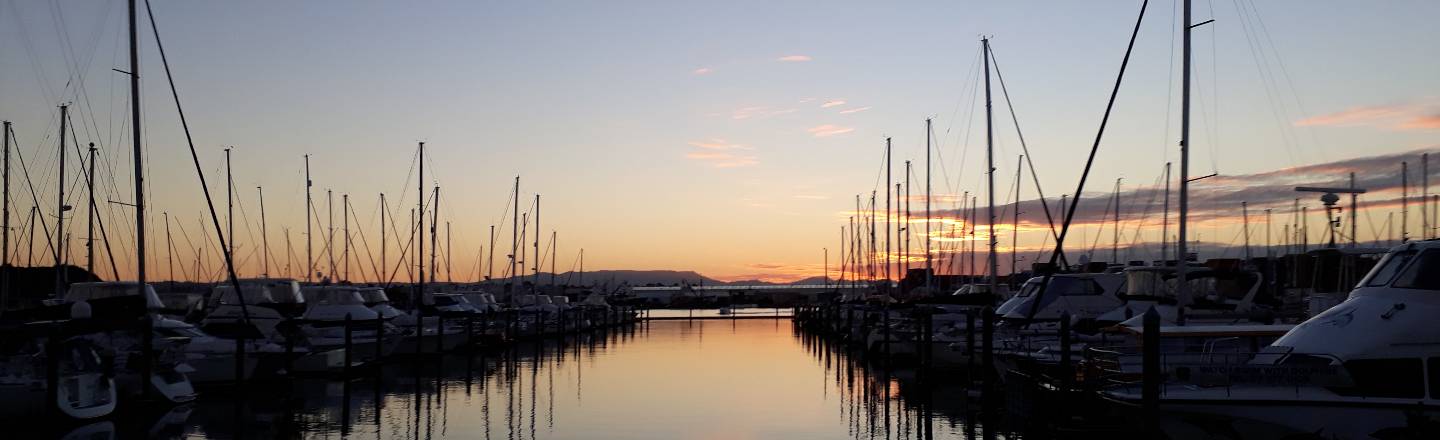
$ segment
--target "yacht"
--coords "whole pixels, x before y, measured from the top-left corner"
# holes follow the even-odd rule
[[[1124,304],[1096,318],[1098,325],[1118,325],[1133,328],[1141,327],[1141,315],[1153,307],[1160,316],[1162,325],[1193,324],[1234,324],[1250,322],[1274,323],[1274,303],[1261,298],[1264,276],[1252,268],[1225,268],[1236,265],[1223,260],[1213,260],[1205,266],[1193,265],[1187,269],[1186,283],[1191,300],[1183,305],[1185,322],[1181,322],[1176,270],[1174,266],[1149,266],[1129,267],[1124,270],[1126,291],[1122,297]]]
[[[345,323],[347,316],[351,322],[351,362],[374,362],[390,354],[400,342],[400,337],[386,337],[396,331],[384,322],[377,328],[375,323],[379,318],[379,314],[368,307],[355,286],[327,286],[307,286],[301,289],[307,306],[302,316],[304,323],[301,328],[312,349],[322,351],[336,349],[345,349]]]
[[[157,332],[155,327],[166,321],[158,312],[165,307],[150,284],[141,286],[134,282],[88,282],[70,284],[62,302],[72,307],[72,316],[120,320],[148,314],[152,328],[151,347],[153,363],[149,376],[143,378],[129,357],[143,354],[145,336],[136,330],[113,330],[89,334],[85,336],[95,343],[103,357],[112,359],[121,372],[117,377],[117,384],[122,395],[139,395],[145,386],[170,403],[184,403],[194,400],[197,395],[186,373],[195,370],[185,363],[183,355],[188,338],[173,337]]]
[[[1183,366],[1198,372],[1224,372],[1223,380],[1205,380],[1212,375],[1177,376],[1163,384],[1159,404],[1167,420],[1160,426],[1173,436],[1218,429],[1279,436],[1289,433],[1319,434],[1323,438],[1433,438],[1440,413],[1440,327],[1434,324],[1440,317],[1440,240],[1407,243],[1391,249],[1351,291],[1345,301],[1301,323],[1255,355],[1224,357]],[[1130,407],[1142,403],[1140,384],[1118,386],[1101,393],[1106,398]]]
[[[73,420],[90,420],[108,416],[115,410],[117,403],[117,385],[106,369],[96,347],[89,339],[82,337],[49,338],[57,325],[64,328],[66,321],[39,321],[4,329],[8,337],[0,341],[0,397],[0,419],[15,420],[33,417],[45,417],[53,412],[45,406],[53,401],[59,414]],[[46,365],[54,354],[59,376],[57,389],[46,392]],[[52,352],[46,343],[52,339],[60,346]]]

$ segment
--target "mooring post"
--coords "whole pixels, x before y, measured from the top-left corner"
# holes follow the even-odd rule
[[[285,367],[286,376],[293,374],[294,346],[294,332],[290,330],[294,327],[293,321],[288,319],[281,324],[286,329],[283,334],[285,341],[285,359],[284,363]],[[289,325],[283,325],[287,323]]]
[[[58,406],[59,371],[59,359],[62,351],[60,346],[62,343],[59,334],[60,323],[56,322],[51,324],[45,347],[46,354],[45,358],[46,390],[45,396],[46,414],[52,416],[52,420],[60,414]]]
[[[344,324],[343,333],[344,337],[343,346],[345,351],[344,358],[343,372],[347,379],[350,375],[353,349],[352,344],[352,337],[351,316],[348,312],[344,317],[343,326]]]
[[[976,346],[976,328],[975,309],[970,309],[965,312],[966,318],[966,365],[968,378],[973,382],[977,378],[975,368]]]
[[[1067,310],[1060,315],[1059,330],[1060,358],[1060,386],[1061,391],[1069,391],[1070,383],[1074,375],[1071,362],[1071,316]]]
[[[1143,314],[1142,355],[1142,400],[1147,434],[1154,433],[1157,426],[1156,422],[1159,412],[1159,406],[1161,373],[1161,363],[1159,349],[1159,313],[1152,307]]]
[[[437,315],[437,330],[435,346],[435,353],[442,353],[444,352],[445,320],[446,312],[439,312]]]
[[[475,339],[474,332],[474,314],[467,314],[465,322],[466,330],[466,340],[465,344],[468,348],[474,346]]]
[[[237,335],[235,342],[235,351],[236,359],[234,365],[234,381],[238,391],[243,383],[243,379],[245,359],[245,345],[243,332]]]
[[[377,361],[384,350],[383,349],[384,321],[378,314],[375,320],[375,326],[374,330],[375,334],[375,340],[373,348],[376,354]],[[377,373],[380,370],[376,369]]]
[[[925,323],[925,333],[923,338],[925,345],[923,353],[925,358],[925,366],[930,367],[933,362],[934,335],[933,310],[930,310],[924,315]]]
[[[424,309],[416,309],[415,329],[416,339],[414,355],[418,357],[423,353],[424,340]]]
[[[991,376],[994,371],[993,357],[994,319],[994,312],[992,308],[986,307],[982,312],[982,362],[981,366],[982,370],[980,373],[986,400],[990,400],[988,395],[991,390]]]

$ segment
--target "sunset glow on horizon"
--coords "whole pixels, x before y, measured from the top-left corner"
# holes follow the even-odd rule
[[[1035,262],[1055,244],[1034,184],[1039,181],[1058,229],[1062,194],[1070,204],[1124,50],[1139,3],[959,4],[928,2],[902,8],[859,1],[827,6],[766,2],[648,2],[644,5],[561,2],[312,2],[236,3],[155,1],[155,17],[223,230],[226,224],[225,149],[233,147],[236,264],[239,275],[304,277],[307,238],[315,271],[346,273],[350,281],[411,280],[417,197],[440,188],[435,243],[438,281],[509,277],[511,248],[522,253],[522,273],[579,271],[582,247],[585,270],[692,270],[716,280],[788,282],[839,273],[850,250],[841,230],[878,210],[876,252],[923,266],[926,237],[944,271],[968,271],[967,246],[974,242],[982,271],[990,235],[986,208],[985,125],[979,35],[990,36],[1001,82],[993,83],[995,238],[1002,274]],[[1404,222],[1412,240],[1440,236],[1440,202],[1419,199],[1440,194],[1440,38],[1440,2],[1359,3],[1286,1],[1196,10],[1214,23],[1196,29],[1192,163],[1191,186],[1190,236],[1204,259],[1243,257],[1242,219],[1248,217],[1253,252],[1282,251],[1303,223],[1311,249],[1328,239],[1319,194],[1296,193],[1295,186],[1349,186],[1349,172],[1367,192],[1359,197],[1357,239],[1364,247],[1393,244]],[[0,119],[13,122],[15,154],[10,207],[12,264],[53,265],[57,188],[65,185],[65,260],[84,266],[88,198],[81,160],[88,142],[98,147],[95,200],[108,242],[95,241],[96,271],[104,279],[135,277],[135,236],[124,3],[4,3],[0,21]],[[1164,227],[1164,164],[1178,180],[1179,72],[1175,4],[1152,2],[1066,244],[1068,255],[1139,260],[1157,259],[1163,230],[1175,235],[1175,198]],[[223,259],[152,36],[141,34],[149,279],[221,280]],[[924,220],[927,117],[934,120],[930,233]],[[70,109],[65,176],[58,176],[59,104]],[[1037,176],[1024,166],[1015,198],[1022,130]],[[312,237],[306,237],[305,155],[309,157]],[[1408,163],[1408,218],[1401,219],[1401,161]],[[884,212],[887,195],[911,214],[892,223]],[[517,197],[526,239],[512,241]],[[1342,195],[1342,234],[1350,234],[1350,198]],[[883,159],[887,137],[894,145],[890,184]],[[1119,238],[1110,199],[1119,178]],[[1428,189],[1421,186],[1423,153],[1430,153]],[[425,142],[424,181],[419,180],[418,142]],[[894,246],[909,242],[909,253],[886,249],[886,229]],[[426,272],[433,242],[424,235]]]

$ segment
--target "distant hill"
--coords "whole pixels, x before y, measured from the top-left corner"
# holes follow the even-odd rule
[[[811,277],[787,283],[780,283],[757,280],[740,280],[727,282],[708,277],[693,271],[661,270],[599,270],[584,272],[584,279],[586,284],[607,284],[616,285],[622,283],[627,283],[632,286],[661,285],[676,285],[684,283],[706,285],[777,285],[800,284],[825,284],[825,277]],[[556,274],[557,283],[580,283],[579,274],[571,272]],[[550,274],[542,272],[539,279],[542,284],[548,283]]]

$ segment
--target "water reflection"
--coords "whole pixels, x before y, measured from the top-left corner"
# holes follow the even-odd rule
[[[396,362],[352,380],[313,378],[277,385],[252,385],[240,390],[210,392],[197,403],[160,415],[148,415],[151,424],[125,423],[83,428],[86,438],[198,438],[511,439],[765,439],[929,439],[1018,438],[1002,429],[985,429],[1005,423],[982,423],[982,411],[967,404],[963,380],[952,375],[925,372],[869,360],[841,346],[797,332],[788,319],[655,321],[608,332],[569,336],[562,339],[525,341],[500,350]]]

